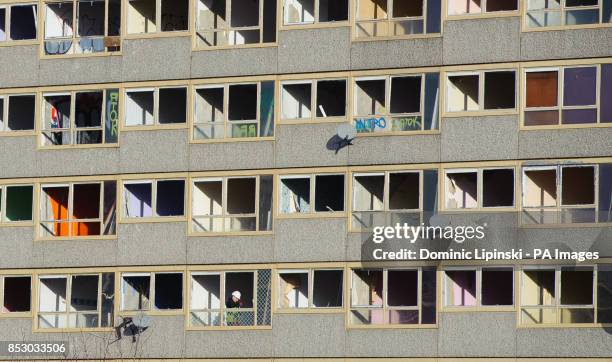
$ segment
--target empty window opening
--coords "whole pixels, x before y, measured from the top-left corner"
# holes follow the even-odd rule
[[[165,88],[159,89],[159,124],[186,123],[187,115],[187,89],[183,87],[179,88]]]
[[[376,211],[383,210],[384,206],[384,191],[385,175],[358,175],[354,177],[354,193],[353,208],[357,211]]]
[[[237,85],[229,85],[229,96],[228,111],[229,121],[234,121],[257,120],[257,84],[241,84]]]
[[[356,29],[357,37],[396,36],[422,34],[427,30],[428,33],[438,31],[439,19],[436,23],[436,17],[439,17],[439,4],[435,1],[430,1],[429,7],[429,14],[425,14],[425,1],[395,0],[391,2],[384,0],[359,0],[356,5],[357,9],[357,18]],[[425,18],[433,23],[429,26],[425,25]],[[393,8],[389,9],[391,3]]]
[[[345,184],[344,175],[315,175],[315,212],[331,212],[344,211],[344,188]]]
[[[472,75],[456,75],[448,77],[447,106],[447,110],[450,112],[465,111],[474,111],[479,109],[479,76],[476,74]]]
[[[348,21],[349,5],[348,0],[319,0],[319,22],[331,22]]]
[[[445,273],[446,277],[445,300],[445,305],[450,306],[477,306],[476,295],[476,270],[447,270]]]
[[[154,90],[144,90],[142,91],[126,91],[126,126],[151,125],[154,123]]]
[[[313,306],[317,308],[327,308],[342,307],[343,295],[343,270],[314,270],[313,275]]]
[[[157,31],[156,4],[156,0],[129,0],[127,14],[127,27],[128,33],[151,33]]]
[[[22,186],[7,186],[0,190],[0,199],[2,202],[2,221],[7,222],[30,221],[32,220],[33,190],[33,185],[24,185]],[[5,198],[2,200],[2,196]]]
[[[227,192],[227,210],[229,214],[251,214],[255,213],[255,209],[256,179],[252,178],[231,178],[227,180],[228,191]]]
[[[180,216],[184,215],[184,206],[185,184],[185,180],[165,180],[161,181],[157,181],[156,214],[161,217],[168,216]]]
[[[0,109],[0,117],[2,120],[7,119],[5,130],[10,131],[34,130],[35,114],[35,95],[12,95],[8,97],[8,101],[4,108],[7,104],[9,109],[6,109],[7,115],[4,119]],[[2,104],[2,99],[0,99],[0,104]]]
[[[387,0],[358,0],[357,13],[358,19],[383,19],[387,17]]]
[[[79,37],[102,36],[104,35],[105,14],[105,2],[102,0],[91,0],[87,1],[77,1],[77,34]]]
[[[150,217],[153,215],[152,208],[152,183],[147,182],[145,183],[128,183],[124,184],[125,216],[130,217]]]
[[[526,108],[524,116],[524,126],[545,125],[555,125],[559,123],[558,101],[558,71],[531,71],[526,73]],[[535,108],[531,111],[529,108]]]
[[[390,112],[395,114],[404,113],[420,113],[421,93],[421,76],[415,77],[391,77],[391,89]]]
[[[67,328],[67,318],[66,314],[60,312],[66,312],[67,286],[67,281],[66,277],[41,277],[40,280],[38,292],[39,299],[38,308],[39,313],[38,318],[38,328]]]
[[[190,306],[190,324],[197,326],[221,326],[221,274],[210,274],[192,274],[191,279]]]
[[[599,173],[598,177],[599,181],[598,199],[599,211],[599,222],[612,222],[612,164],[599,164]]]
[[[228,272],[225,276],[225,304],[226,308],[253,308],[254,302],[254,273],[250,272]],[[236,291],[240,292],[240,298],[237,302],[232,299],[232,294]]]
[[[449,0],[448,5],[448,15],[473,14],[482,13],[482,1],[496,1],[494,0]]]
[[[315,0],[284,0],[285,5],[284,7],[285,13],[285,24],[315,23]]]
[[[48,3],[46,4],[45,29],[45,38],[71,38],[73,34],[73,1],[66,2]]]
[[[281,183],[280,196],[281,204],[280,208],[282,213],[307,213],[311,211],[310,196],[310,176],[304,177],[284,177],[280,179]]]
[[[309,305],[309,295],[308,293],[309,285],[308,271],[300,272],[301,271],[293,272],[284,271],[279,273],[280,288],[279,299],[279,308],[307,308]]]
[[[475,208],[478,204],[477,187],[477,172],[467,171],[465,172],[447,172],[446,177],[446,208],[453,209]]]
[[[488,12],[511,11],[514,11],[518,10],[518,0],[485,0],[485,11]]]
[[[225,230],[223,203],[223,181],[219,180],[210,180],[208,181],[198,181],[194,182],[193,195],[193,215],[194,231],[218,232]]]
[[[283,89],[282,98],[283,119],[288,119],[311,118],[312,114],[312,83],[296,83],[294,84],[283,84],[282,89]]]
[[[533,169],[531,170],[525,170],[524,174],[525,176],[523,187],[523,193],[524,197],[523,201],[523,205],[527,207],[542,207],[557,206],[557,173],[556,169]]]
[[[44,138],[44,144],[61,145],[71,144],[70,134],[71,118],[71,99],[70,95],[48,95],[44,97],[44,128],[42,134]]]
[[[76,144],[97,144],[102,143],[102,114],[103,94],[102,90],[97,92],[82,92],[76,93],[75,100],[75,114],[76,136]]]
[[[0,41],[6,41],[7,39],[6,17],[7,13],[6,8],[0,8]]]
[[[37,4],[24,4],[22,5],[13,5],[8,8],[10,13],[10,31],[8,39],[16,41],[23,40],[33,40],[37,38]],[[0,19],[2,19],[1,14]]]
[[[70,295],[69,327],[84,328],[93,328],[98,327],[98,282],[99,278],[98,275],[72,275]]]
[[[418,17],[423,15],[423,1],[401,0],[393,0],[393,8],[392,13],[394,18],[414,17]]]
[[[484,72],[484,109],[511,109],[515,108],[516,80],[515,80],[515,71],[498,71],[494,72]]]
[[[383,270],[353,270],[351,292],[351,306],[356,307],[381,306],[383,302]],[[375,317],[370,314],[370,318],[375,319],[381,318],[380,321],[382,324],[382,313],[376,313]]]
[[[224,95],[224,87],[215,87],[213,88],[206,88],[196,89],[195,110],[194,139],[217,139],[225,137],[225,120]]]
[[[358,80],[355,82],[356,86],[355,91],[355,105],[356,115],[364,116],[367,115],[377,115],[385,113],[385,91],[386,83],[385,79],[378,79],[374,80]]]
[[[188,30],[189,16],[189,0],[161,0],[161,32],[174,31],[184,31]]]
[[[612,323],[612,265],[598,264],[597,285],[597,323]]]
[[[182,273],[156,273],[154,276],[155,280],[154,295],[155,293],[154,303],[155,309],[164,310],[173,310],[182,309],[183,289],[183,277]]]
[[[556,323],[557,316],[555,308],[541,308],[544,306],[553,306],[555,299],[555,270],[524,270],[523,277],[521,295],[521,303],[523,307],[521,310],[521,322],[527,324]]]
[[[3,287],[2,294],[3,296],[2,313],[6,313],[29,312],[31,309],[31,278],[28,276],[14,276],[8,277],[9,276],[3,278]]]
[[[389,209],[394,210],[404,210],[419,209],[420,181],[420,173],[391,173],[389,176]]]
[[[562,186],[561,197],[563,205],[589,205],[595,203],[595,168],[591,166],[589,167],[562,167],[562,177],[561,184]]]
[[[388,270],[388,305],[391,306],[403,307],[410,306],[417,306],[418,294],[418,270]]]
[[[482,171],[482,199],[483,207],[509,207],[514,206],[514,193],[515,189],[514,174],[514,169],[486,169]]]
[[[122,310],[127,311],[149,310],[150,302],[150,274],[124,274],[122,277],[122,290],[121,288],[122,296]]]
[[[316,95],[317,93],[316,106],[316,111],[317,117],[338,117],[346,115],[346,80],[319,80],[317,83]]]
[[[612,123],[612,64],[602,64],[601,67],[600,92],[600,107],[601,113],[600,118],[600,122],[605,123]],[[609,1],[610,11],[610,22],[612,22],[612,1]]]
[[[510,306],[514,304],[514,272],[512,268],[482,268],[481,281],[481,304],[484,306]]]

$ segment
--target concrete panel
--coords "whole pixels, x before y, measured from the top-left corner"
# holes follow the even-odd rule
[[[276,219],[275,252],[275,262],[335,261],[344,260],[345,255],[347,228],[346,217],[341,218],[301,219]]]
[[[4,227],[0,229],[0,250],[3,250],[0,254],[0,269],[21,268],[27,268],[32,266],[35,262],[33,252],[34,254],[34,244],[33,240],[34,236],[34,231],[32,227]]]
[[[263,235],[261,236],[221,236],[199,237],[189,237],[187,241],[187,264],[221,264],[244,263],[272,263],[274,253],[273,246],[274,243],[272,235]]]
[[[119,240],[117,261],[119,265],[152,265],[175,264],[186,264],[186,235],[187,227],[185,222],[177,222],[167,223],[158,223],[119,224],[118,232]]]
[[[279,31],[278,59],[278,73],[289,73],[319,71],[335,71],[348,70],[350,67],[350,38],[351,36],[350,27],[343,27],[339,28],[318,29],[296,30]]]
[[[188,169],[188,154],[187,150],[188,134],[187,128],[177,130],[166,130],[134,131],[122,132],[120,139],[120,169],[122,173],[149,172],[183,172]]]
[[[117,265],[117,255],[118,251],[117,240],[91,240],[83,239],[81,240],[53,240],[35,241],[34,246],[36,252],[42,254],[42,260],[40,263],[36,257],[36,265],[30,265],[33,267],[56,268],[63,267],[90,267],[110,265]]]
[[[220,77],[254,75],[273,74],[277,73],[277,46],[268,46],[270,47],[249,48],[214,50],[194,51],[191,55],[191,78]]]
[[[343,357],[345,352],[345,339],[344,314],[312,314],[279,314],[275,315],[273,324],[274,342],[274,357],[295,357],[293,358],[324,357],[328,358],[335,357]]]
[[[516,314],[512,312],[494,312],[456,313],[440,313],[438,341],[438,357],[514,357],[516,345]]]
[[[36,86],[38,84],[39,70],[39,45],[30,45],[25,46],[0,47],[0,67],[3,71],[0,74],[0,88]],[[7,71],[9,70],[16,70],[14,71]]]
[[[516,159],[518,155],[518,116],[489,116],[486,117],[443,118],[441,125],[441,143],[442,162],[490,160]]]
[[[408,135],[404,136],[381,136],[359,137],[353,141],[354,145],[349,147],[348,152],[350,165],[391,164],[427,163],[440,162],[440,135]]]
[[[603,57],[612,55],[612,28],[602,28],[598,29],[579,29],[556,31],[523,32],[521,36],[521,60],[527,60],[561,59]]]
[[[342,123],[332,123],[330,124],[279,125],[276,127],[276,147],[275,149],[276,161],[275,167],[302,167],[346,165],[348,161],[348,147],[345,147],[337,152],[335,150],[327,148],[328,143],[337,133],[337,128]]]
[[[185,319],[183,315],[178,315],[174,316],[150,316],[151,320],[150,327],[139,336],[139,346],[133,344],[130,337],[123,338],[120,347],[122,352],[126,349],[131,352],[126,353],[129,356],[148,358],[181,358],[185,351],[185,334],[184,330]]]
[[[185,358],[199,358],[203,357],[210,358],[270,358],[273,354],[273,342],[274,340],[272,330],[217,331],[189,331],[185,332]]]
[[[404,357],[408,356],[413,357],[427,357],[436,356],[438,340],[438,332],[436,328],[412,329],[408,330],[396,329],[374,329],[370,330],[358,329],[348,330],[346,340],[346,357]]]
[[[191,36],[181,36],[179,37],[170,37],[166,38],[123,40],[123,51],[122,76],[124,81],[182,79],[188,79],[190,75]]]
[[[364,69],[395,68],[403,67],[436,66],[442,64],[442,37],[431,38],[400,40],[376,41],[369,41],[353,42],[351,46],[351,69],[355,70]]]
[[[369,235],[367,235],[355,232],[351,232],[347,234],[346,249],[346,261],[357,261],[362,260],[362,252],[364,248],[362,247],[365,242],[367,242]],[[368,257],[365,254],[364,257]]]
[[[120,82],[122,75],[121,69],[122,63],[122,57],[118,55],[110,55],[107,56],[47,59],[40,60],[40,69],[39,84],[42,86],[51,86],[69,84],[84,84]]]
[[[0,153],[6,157],[0,157],[0,168],[2,171],[2,177],[6,178],[27,177],[38,176],[40,171],[38,165],[38,155],[36,149],[36,144],[37,140],[36,136],[28,136],[24,137],[0,137]]]
[[[460,20],[446,21],[444,25],[443,50],[444,64],[455,64],[501,62],[518,61],[520,57],[520,17]]]
[[[38,174],[42,176],[86,175],[95,175],[116,174],[119,170],[119,154],[120,152],[118,147],[110,148],[90,148],[68,149],[47,149],[37,151],[38,163],[40,169]]]
[[[596,251],[600,253],[600,257],[612,256],[612,246],[609,241],[612,236],[612,228],[598,228],[588,227],[580,228],[577,226],[574,228],[555,228],[552,224],[550,228],[522,228],[517,235],[517,246],[527,252],[533,251],[534,248],[544,249],[548,249],[552,252],[556,249],[563,251]]]
[[[189,171],[217,170],[240,169],[262,169],[274,167],[274,141],[244,141],[242,142],[229,142],[215,143],[193,144],[189,144]]]
[[[516,353],[517,357],[565,357],[569,358],[574,357],[608,357],[612,356],[612,331],[608,328],[525,328],[517,329],[517,349]]]
[[[521,131],[519,135],[519,159],[546,158],[601,157],[610,156],[612,149],[612,128],[586,128],[582,129],[541,130],[525,131]]]

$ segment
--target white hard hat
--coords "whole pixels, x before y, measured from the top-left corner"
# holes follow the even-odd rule
[[[241,293],[238,291],[233,291],[231,295],[236,298],[240,300],[241,298]]]

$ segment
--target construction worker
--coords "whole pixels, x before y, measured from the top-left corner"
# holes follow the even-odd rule
[[[238,308],[242,308],[241,293],[238,291],[233,291],[230,297],[226,301],[226,308],[231,309]],[[240,325],[239,320],[239,312],[228,311],[226,314],[226,324],[229,326],[235,326]]]

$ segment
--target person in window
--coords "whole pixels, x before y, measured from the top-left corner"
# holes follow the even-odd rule
[[[233,309],[242,308],[243,304],[241,298],[241,293],[238,291],[233,291],[230,297],[226,301],[226,309]],[[236,326],[240,325],[239,317],[241,312],[233,311],[235,312],[229,311],[226,314],[226,324],[229,326]]]

